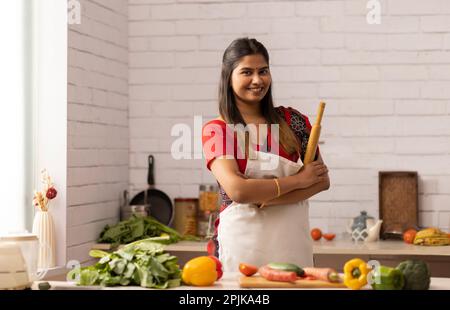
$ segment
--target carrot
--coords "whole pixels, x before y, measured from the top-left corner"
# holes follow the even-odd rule
[[[306,276],[312,276],[319,280],[330,282],[340,282],[340,278],[339,275],[334,269],[330,268],[321,268],[307,267],[302,269],[304,270]]]
[[[305,280],[317,280],[314,276],[309,275],[302,277],[298,277],[298,279]]]
[[[294,282],[297,280],[297,276],[296,272],[286,271],[275,270],[270,268],[267,266],[263,266],[258,269],[260,275],[266,279],[270,281],[289,282]]]

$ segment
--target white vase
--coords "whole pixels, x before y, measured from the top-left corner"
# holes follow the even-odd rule
[[[34,218],[33,227],[33,234],[37,235],[39,241],[38,268],[43,269],[55,267],[55,256],[56,252],[55,249],[56,244],[55,239],[55,230],[53,221],[52,217],[50,213],[46,211],[37,211]]]

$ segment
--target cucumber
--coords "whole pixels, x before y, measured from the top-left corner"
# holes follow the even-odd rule
[[[304,270],[300,267],[294,264],[290,263],[282,263],[275,262],[267,264],[268,267],[275,270],[285,271],[294,272],[299,276],[304,276]]]

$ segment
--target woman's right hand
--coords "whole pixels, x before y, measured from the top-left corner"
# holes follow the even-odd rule
[[[302,167],[298,173],[295,176],[297,179],[298,188],[300,189],[309,187],[315,184],[326,180],[327,176],[328,170],[327,166],[323,164],[323,162],[315,161]]]

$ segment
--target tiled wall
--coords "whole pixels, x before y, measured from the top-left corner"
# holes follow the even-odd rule
[[[177,138],[171,136],[172,125],[179,123],[193,125],[194,115],[202,116],[204,121],[217,116],[217,91],[222,53],[233,39],[243,36],[255,37],[266,45],[270,52],[275,104],[295,107],[314,120],[318,102],[323,99],[328,103],[322,125],[322,154],[330,169],[332,189],[311,199],[311,225],[338,232],[343,231],[348,220],[364,209],[372,215],[378,216],[378,170],[417,170],[420,177],[420,225],[450,229],[450,4],[448,0],[381,0],[381,25],[368,25],[366,21],[366,0],[299,1],[141,0],[82,0],[82,24],[69,26],[68,120],[68,258],[87,259],[87,252],[105,224],[117,222],[121,192],[128,187],[135,193],[146,186],[147,157],[150,153],[156,156],[156,186],[173,197],[197,197],[199,183],[213,183],[214,179],[204,166],[204,160],[174,160],[170,153],[172,142]]]
[[[127,0],[81,0],[82,11],[81,24],[69,25],[68,36],[68,163],[67,259],[87,260],[90,247],[105,225],[117,222],[119,217],[120,193],[128,187],[129,171],[128,88],[128,5]]]
[[[193,124],[193,115],[202,115],[204,120],[217,116],[217,90],[222,52],[234,38],[245,36],[254,37],[264,43],[270,52],[275,104],[291,106],[307,114],[313,122],[319,101],[323,99],[328,103],[322,125],[323,156],[330,169],[332,189],[311,199],[311,225],[337,232],[343,231],[348,220],[364,210],[378,217],[378,170],[417,170],[420,177],[420,224],[426,226],[435,225],[447,230],[450,226],[450,0],[381,0],[381,25],[369,25],[366,20],[366,0],[293,1],[147,0],[129,0],[129,76],[130,186],[134,193],[145,187],[147,155],[152,152],[156,157],[156,184],[173,198],[197,196],[199,182],[215,182],[201,160],[173,160],[170,153],[171,143],[176,139],[169,134],[175,123]]]

